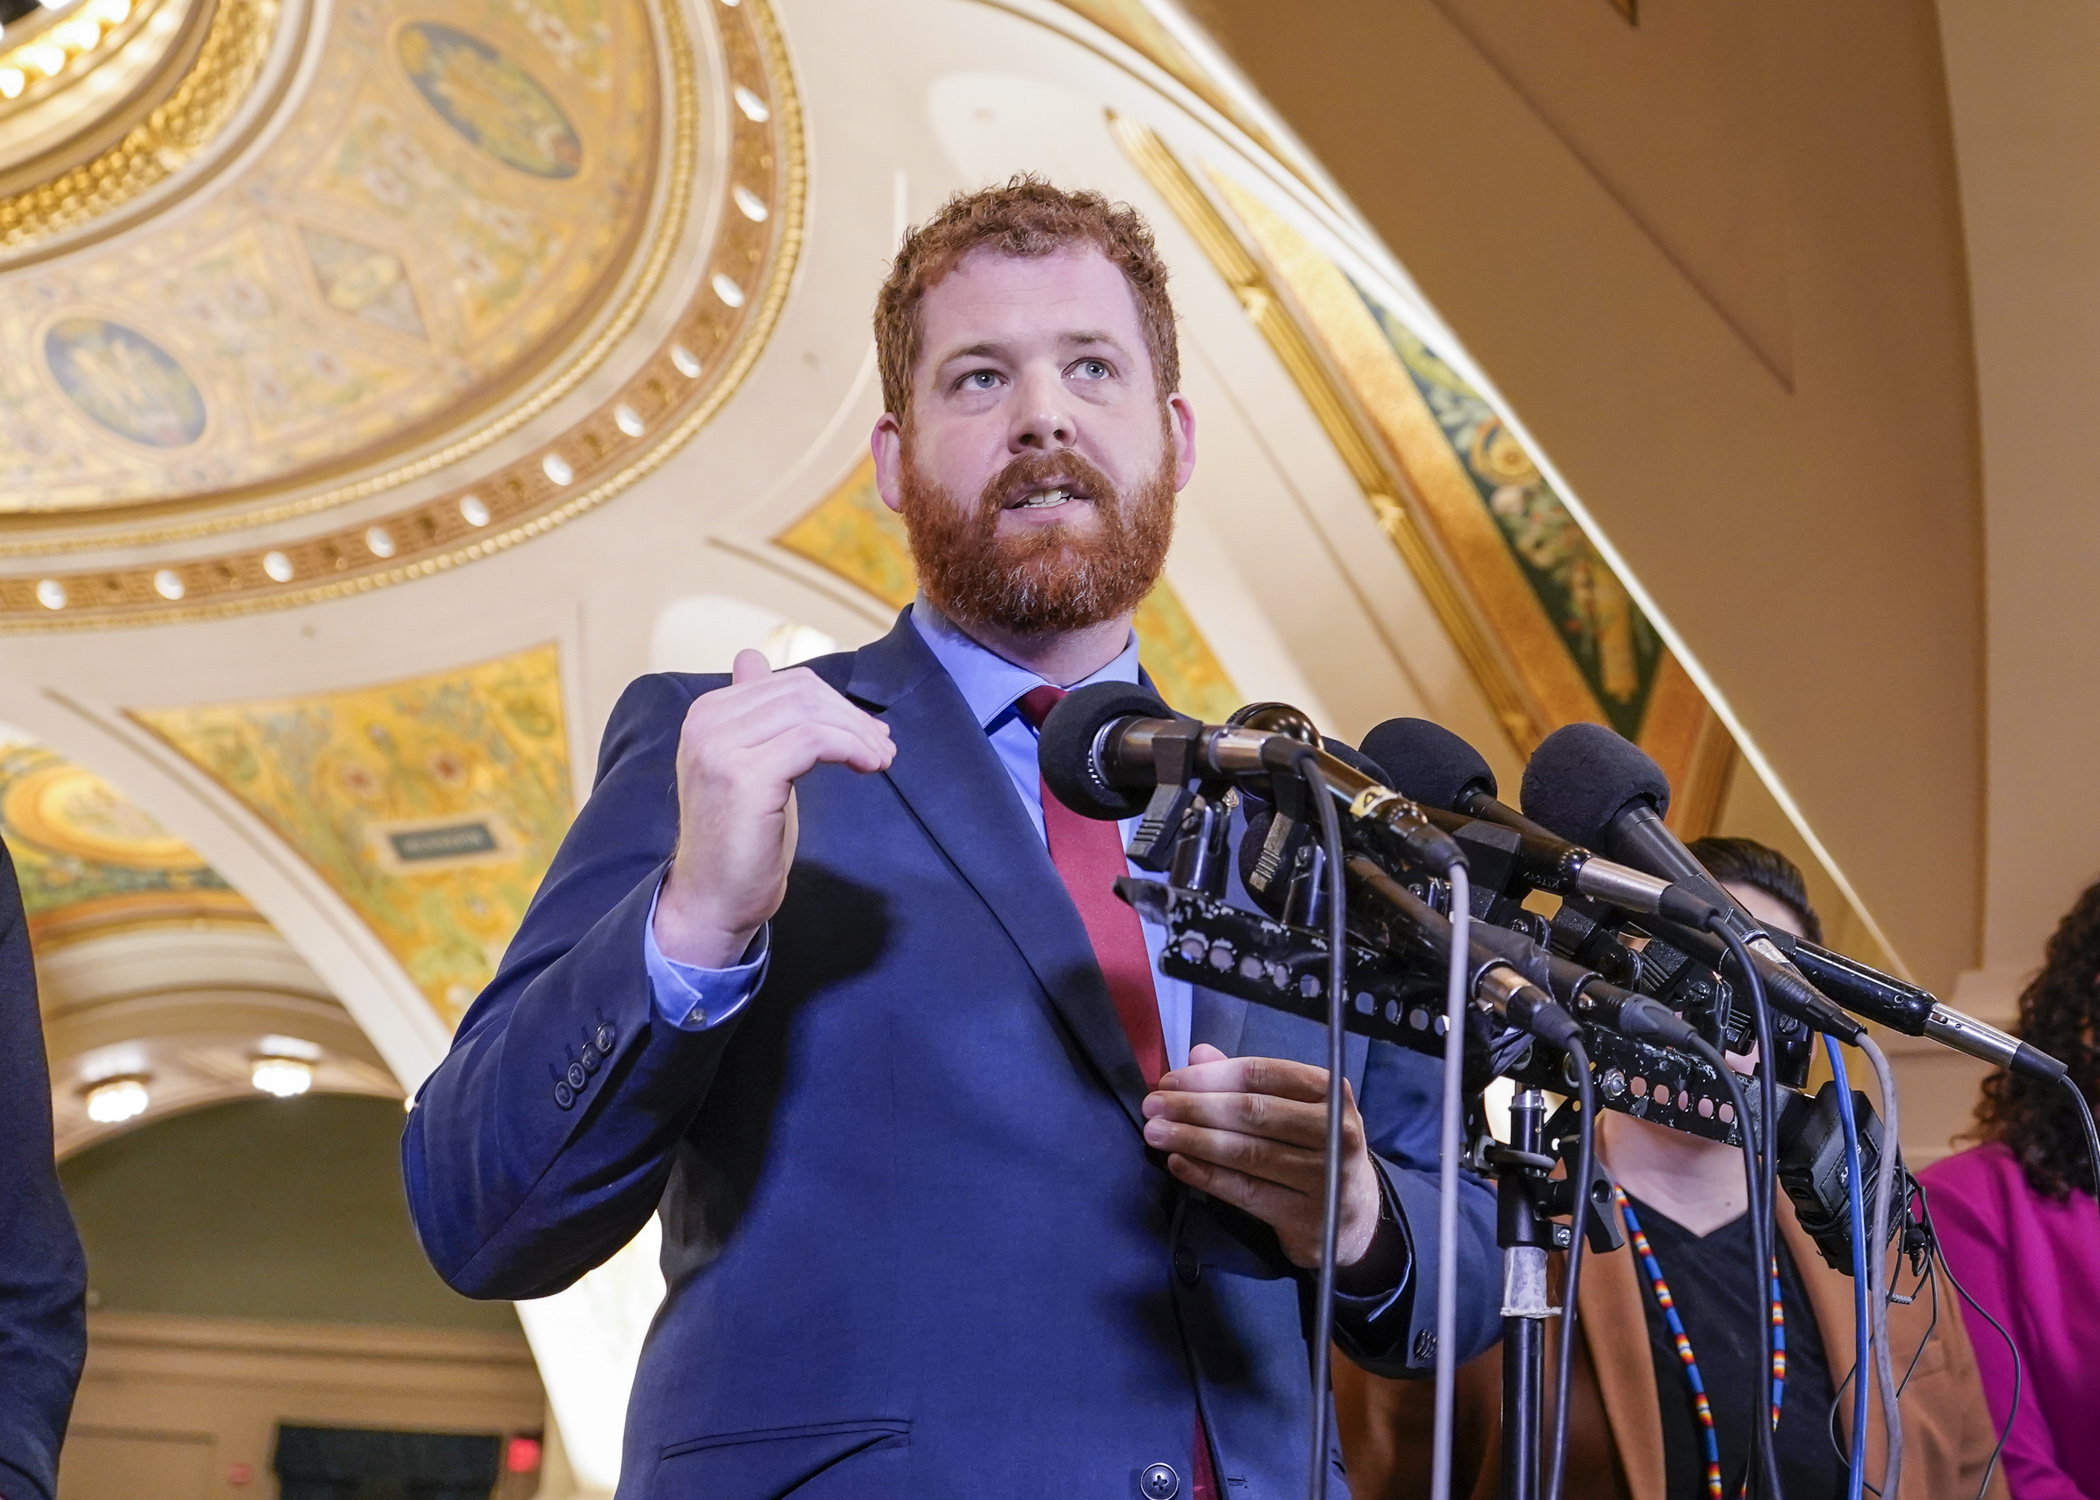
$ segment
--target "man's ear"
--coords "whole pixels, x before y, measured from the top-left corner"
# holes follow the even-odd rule
[[[901,420],[894,414],[885,412],[871,431],[870,448],[875,468],[877,490],[886,506],[894,512],[901,512],[901,475],[903,464],[903,432]]]
[[[1184,488],[1193,475],[1196,457],[1195,436],[1195,416],[1192,406],[1184,395],[1175,392],[1167,400],[1167,438],[1174,455],[1175,467],[1174,487],[1177,492]]]

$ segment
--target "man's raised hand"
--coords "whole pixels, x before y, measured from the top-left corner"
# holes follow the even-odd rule
[[[696,698],[684,719],[677,758],[679,829],[677,848],[656,907],[655,936],[665,957],[701,968],[722,968],[737,964],[754,935],[780,906],[797,844],[795,780],[820,763],[839,763],[866,774],[888,768],[896,752],[886,723],[854,706],[805,668],[771,672],[762,653],[745,649],[735,659],[732,684]]]

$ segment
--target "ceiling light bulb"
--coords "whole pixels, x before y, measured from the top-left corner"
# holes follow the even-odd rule
[[[85,1095],[86,1112],[91,1120],[98,1124],[116,1124],[135,1118],[146,1110],[151,1100],[143,1078],[126,1077],[106,1080],[89,1088]]]
[[[251,1081],[256,1088],[279,1098],[289,1098],[306,1093],[312,1087],[314,1064],[303,1059],[276,1057],[264,1057],[254,1060],[251,1071]]]

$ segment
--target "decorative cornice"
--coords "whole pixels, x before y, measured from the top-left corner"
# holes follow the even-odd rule
[[[690,300],[653,352],[614,392],[565,430],[492,471],[462,480],[429,499],[313,536],[178,560],[111,568],[0,575],[0,630],[34,631],[219,617],[340,597],[446,571],[542,534],[606,501],[663,463],[701,428],[741,385],[778,320],[801,246],[806,188],[804,122],[777,19],[766,0],[712,5],[724,56],[731,139],[715,217],[719,228]],[[297,504],[296,512],[349,500],[441,469],[501,434],[489,431],[373,481]],[[697,70],[683,21],[672,3],[662,9],[671,74],[689,84]],[[684,192],[697,171],[697,146],[683,129],[669,169],[674,191]],[[660,234],[642,278],[664,273],[673,238]],[[506,414],[502,431],[511,431],[554,399],[542,392],[523,414]],[[610,328],[592,347],[601,359],[617,335]],[[248,511],[232,523],[247,526],[275,516]],[[87,545],[119,545],[105,534]]]

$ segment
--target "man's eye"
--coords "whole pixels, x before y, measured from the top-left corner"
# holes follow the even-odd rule
[[[1108,378],[1112,372],[1106,362],[1096,359],[1085,359],[1077,363],[1073,368],[1073,373],[1081,378],[1089,380],[1100,380]]]
[[[998,378],[995,372],[987,370],[979,370],[965,375],[960,382],[961,389],[976,390],[989,390],[995,386]]]

